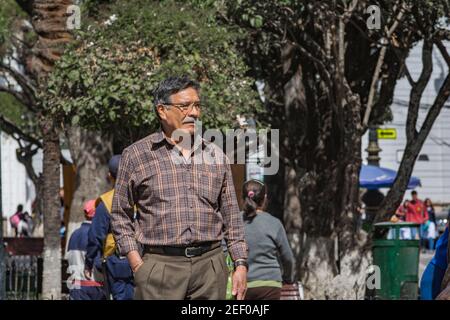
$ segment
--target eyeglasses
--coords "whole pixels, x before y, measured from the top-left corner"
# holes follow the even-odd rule
[[[191,102],[193,103],[185,104],[162,104],[163,106],[170,107],[175,107],[181,111],[182,113],[187,114],[193,110],[193,108],[195,108],[199,111],[200,111],[202,107],[200,102]]]

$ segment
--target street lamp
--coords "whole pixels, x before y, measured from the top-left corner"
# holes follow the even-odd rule
[[[366,217],[366,226],[371,225],[378,210],[380,205],[384,199],[384,195],[377,189],[370,189],[365,192],[361,199],[364,203],[366,205],[365,209]],[[365,150],[368,154],[367,160],[369,165],[380,166],[380,158],[379,154],[382,150],[379,146],[378,141],[377,126],[371,126],[369,129],[368,142],[368,146]]]
[[[377,127],[373,126],[372,125],[369,129],[368,143],[368,147],[366,150],[368,154],[367,160],[369,165],[380,166],[379,162],[381,158],[380,159],[379,154],[382,150],[379,146],[378,142]]]

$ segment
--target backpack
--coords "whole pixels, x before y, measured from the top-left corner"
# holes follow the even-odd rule
[[[17,228],[20,221],[20,218],[18,213],[16,213],[10,217],[10,223],[13,228]]]
[[[112,233],[110,232],[109,232],[103,244],[103,257],[104,259],[115,254],[116,250],[116,245],[115,240]],[[96,201],[96,207],[101,203],[99,202],[103,202],[109,214],[111,214],[112,208],[112,204],[114,193],[114,189],[113,189],[108,192],[101,195]]]

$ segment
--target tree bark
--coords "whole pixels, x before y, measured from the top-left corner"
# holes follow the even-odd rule
[[[61,226],[59,193],[60,183],[60,160],[61,152],[59,143],[58,120],[47,114],[41,105],[39,105],[44,154],[42,179],[43,183],[44,230],[44,263],[42,293],[44,299],[61,299],[61,241],[59,230]],[[48,74],[52,69],[56,61],[62,54],[64,50],[64,44],[70,42],[72,37],[66,25],[67,15],[67,7],[73,4],[73,0],[34,0],[32,4],[31,21],[38,38],[33,47],[32,53],[28,58],[26,64],[27,73],[35,79],[39,89],[45,88],[45,82]]]
[[[72,202],[70,205],[70,216],[68,225],[66,230],[66,238],[69,239],[73,231],[78,228],[85,219],[83,209],[83,204],[90,199],[95,199],[101,194],[112,188],[107,179],[108,173],[108,168],[107,164],[112,154],[112,141],[111,137],[77,127],[68,127],[66,133],[73,162],[76,168],[76,173],[75,190]]]
[[[43,269],[42,299],[61,300],[61,238],[59,232],[61,222],[59,213],[60,203],[59,197],[60,175],[60,145],[58,132],[56,127],[52,120],[45,118],[41,120],[41,126],[43,134],[43,194],[43,202],[45,207],[44,216],[44,245],[43,260],[44,262]]]
[[[283,124],[282,131],[283,142],[282,157],[287,158],[285,165],[285,187],[284,220],[291,246],[297,258],[297,266],[298,276],[305,289],[305,299],[364,299],[366,273],[371,261],[367,234],[358,226],[360,217],[357,208],[359,201],[359,173],[361,162],[361,103],[358,95],[353,94],[345,77],[344,47],[335,41],[344,41],[341,29],[339,35],[333,34],[334,43],[332,47],[335,56],[341,58],[334,72],[325,70],[323,66],[312,65],[310,56],[305,53],[305,59],[296,57],[293,48],[287,45],[282,53],[286,83],[284,87],[284,117],[291,120],[295,114],[299,121],[288,121]],[[316,80],[317,68],[321,69],[322,80]],[[341,22],[338,29],[344,27]]]

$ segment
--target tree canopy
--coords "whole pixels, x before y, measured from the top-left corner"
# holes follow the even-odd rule
[[[180,1],[149,1],[133,0],[103,4],[102,10],[97,10],[95,15],[90,14],[88,22],[82,25],[82,30],[77,33],[77,41],[59,60],[54,71],[50,76],[44,98],[48,110],[56,116],[62,116],[64,121],[68,121],[73,125],[80,125],[91,129],[126,134],[132,141],[134,136],[153,129],[157,126],[156,116],[153,109],[151,93],[157,83],[168,76],[186,74],[199,81],[201,85],[201,97],[204,106],[202,119],[206,127],[223,128],[231,125],[237,114],[253,116],[261,108],[254,86],[253,80],[247,76],[247,66],[236,48],[236,44],[242,36],[238,29],[221,24],[214,18],[215,12],[212,8],[203,8]]]

